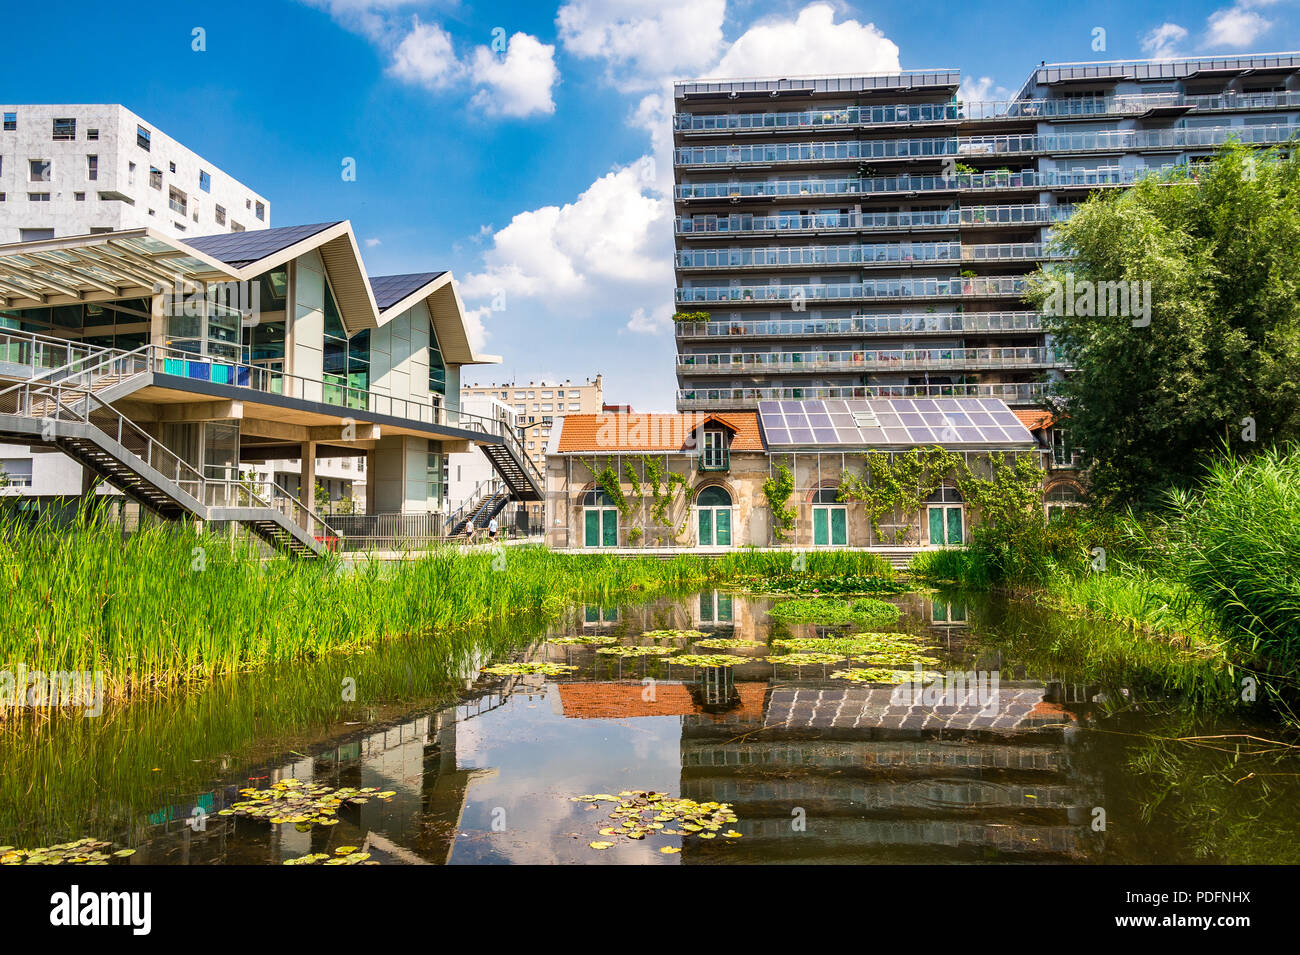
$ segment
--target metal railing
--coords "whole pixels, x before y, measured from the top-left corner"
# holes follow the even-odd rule
[[[1062,257],[1057,253],[1052,253],[1041,243],[964,244],[957,242],[906,242],[902,243],[857,244],[834,246],[813,245],[792,247],[717,249],[682,249],[676,253],[676,266],[680,269],[722,269],[835,266],[902,265],[942,262],[1033,260]]]
[[[864,350],[722,353],[679,354],[676,367],[681,374],[811,373],[825,371],[869,371],[1039,367],[1065,367],[1057,350],[1039,346],[1035,347],[995,347],[977,348],[955,347],[921,349],[907,348]]]
[[[783,302],[836,301],[907,297],[920,298],[948,298],[1002,296],[1022,296],[1029,286],[1024,276],[993,277],[976,276],[971,277],[908,279],[884,279],[854,283],[681,287],[676,290],[676,301],[683,303],[706,302],[742,303],[779,301]]]
[[[674,323],[676,338],[749,337],[789,337],[843,335],[884,335],[934,333],[993,332],[1039,332],[1043,330],[1041,314],[1033,311],[1005,311],[969,313],[905,313],[889,315],[861,315],[838,318],[784,318]]]
[[[843,386],[705,388],[683,389],[676,391],[677,406],[683,410],[697,409],[706,410],[736,408],[755,408],[760,400],[790,400],[844,398],[988,397],[1020,404],[1035,402],[1046,394],[1051,384],[1045,382],[1025,383],[847,385]]]
[[[1038,120],[1141,115],[1153,109],[1179,107],[1203,111],[1263,110],[1300,108],[1300,91],[1260,93],[1229,93],[1213,95],[1187,95],[1174,92],[1068,98],[1043,98],[957,103],[890,104],[784,111],[708,114],[676,113],[673,129],[685,132],[834,128],[925,123],[1001,120],[1012,118]]]
[[[49,378],[63,371],[73,371],[98,361],[106,355],[124,353],[124,350],[103,346],[92,345],[16,329],[0,328],[0,375],[7,377],[22,377],[28,379]]]
[[[1250,144],[1274,144],[1287,141],[1300,132],[1300,127],[1289,123],[1258,126],[1225,126],[1148,130],[1118,130],[1040,135],[1035,133],[964,137],[864,140],[799,143],[763,143],[684,147],[674,150],[674,165],[699,168],[771,164],[775,163],[820,164],[839,162],[899,160],[944,157],[1028,156],[1077,152],[1139,151],[1144,149],[1197,148],[1220,145],[1234,138]]]
[[[1011,205],[966,207],[934,211],[870,212],[760,215],[748,214],[680,216],[675,219],[675,231],[681,235],[703,234],[707,235],[782,232],[810,232],[840,230],[884,231],[889,230],[917,230],[971,226],[1018,225],[1033,226],[1065,221],[1074,211],[1074,205],[1017,204]]]
[[[705,199],[722,200],[745,198],[794,198],[812,196],[844,196],[926,192],[1034,190],[1132,185],[1149,175],[1162,173],[1176,166],[1172,164],[1135,169],[1105,169],[1082,171],[1041,171],[962,173],[951,175],[906,175],[868,178],[852,177],[760,181],[687,183],[676,185],[674,195],[679,200]]]

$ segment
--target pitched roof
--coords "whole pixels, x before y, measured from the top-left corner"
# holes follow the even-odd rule
[[[761,451],[765,448],[759,431],[757,415],[751,412],[734,413],[633,414],[567,414],[561,420],[561,429],[554,453],[590,452],[642,452],[689,451],[695,446],[687,441],[699,427],[709,421],[715,421],[734,431],[730,446],[732,452]]]
[[[313,224],[281,227],[260,230],[226,233],[183,239],[186,244],[227,264],[243,267],[284,249],[339,223],[328,222]]]
[[[385,310],[445,273],[444,271],[400,274],[381,276],[371,276],[370,283],[376,302],[381,311]]]
[[[1021,409],[1013,411],[1015,415],[1028,430],[1032,432],[1049,427],[1053,424],[1054,418],[1051,412],[1038,409]]]

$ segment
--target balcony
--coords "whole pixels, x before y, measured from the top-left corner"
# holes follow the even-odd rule
[[[692,322],[676,322],[675,333],[678,339],[727,337],[768,338],[831,337],[842,336],[951,334],[972,333],[1041,333],[1043,329],[1040,314],[1030,310],[974,313],[908,313],[823,319],[810,318]]]
[[[1171,111],[1224,112],[1300,109],[1300,91],[1190,96],[1177,93],[1160,93],[1078,98],[1052,98],[943,104],[896,104],[785,111],[698,115],[679,113],[674,116],[674,129],[683,134],[705,135],[729,132],[768,133],[780,130],[849,129],[864,127],[884,127],[925,123],[948,126],[954,123],[1020,120],[1032,121],[1086,119],[1112,117],[1137,117]]]
[[[677,252],[675,259],[677,269],[694,271],[826,267],[900,267],[951,263],[1036,261],[1061,257],[1050,253],[1042,243],[1019,243],[964,245],[955,242],[897,243],[728,249],[685,249]]]
[[[1187,129],[1125,130],[1051,135],[1019,134],[989,136],[798,143],[736,144],[679,148],[674,151],[674,166],[695,168],[761,166],[799,164],[821,165],[865,161],[907,160],[946,157],[989,159],[1092,152],[1118,153],[1217,146],[1235,137],[1248,144],[1277,144],[1291,139],[1300,129],[1296,125],[1228,126]]]
[[[795,285],[712,286],[676,289],[676,301],[680,303],[729,303],[733,305],[762,302],[789,302],[797,305],[812,301],[868,301],[904,298],[939,299],[971,299],[1004,297],[1019,298],[1027,291],[1027,280],[1022,276],[990,277],[903,279],[886,279],[856,283]]]
[[[915,371],[961,371],[1064,368],[1065,364],[1055,349],[1041,347],[979,348],[944,347],[925,349],[900,349],[739,353],[707,353],[678,355],[677,370],[680,375],[763,375],[831,372],[848,373]]]
[[[750,214],[718,215],[702,215],[675,218],[675,230],[678,235],[760,235],[775,232],[896,231],[917,231],[959,228],[963,226],[985,227],[1006,226],[1036,226],[1065,221],[1074,212],[1071,205],[1020,204],[1014,205],[981,206],[935,211],[826,214],[780,214],[767,216]]]
[[[839,398],[845,399],[967,397],[997,398],[1013,405],[1035,404],[1048,393],[1049,382],[1031,382],[1027,383],[1008,383],[917,385],[870,385],[791,387],[707,388],[683,389],[675,392],[678,411],[709,410],[754,409],[760,400],[793,400]]]
[[[767,181],[683,183],[675,186],[674,197],[681,201],[705,200],[713,202],[794,198],[908,195],[919,193],[1001,192],[1022,190],[1036,192],[1051,189],[1115,187],[1128,186],[1150,174],[1163,172],[1174,167],[1170,165],[1137,169],[1113,169],[1077,172],[991,172],[948,176],[910,175],[868,178],[839,178]]]

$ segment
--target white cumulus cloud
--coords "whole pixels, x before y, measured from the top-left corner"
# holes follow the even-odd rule
[[[1141,46],[1143,50],[1149,57],[1157,59],[1167,59],[1179,56],[1179,45],[1186,40],[1189,34],[1187,29],[1178,24],[1170,22],[1166,22],[1148,31],[1141,39]]]
[[[482,87],[471,100],[471,106],[488,114],[521,118],[535,113],[552,114],[555,110],[552,90],[560,76],[554,60],[555,47],[524,33],[516,33],[509,39],[505,57],[500,57],[486,47],[478,47],[474,53],[471,71],[474,81]]]
[[[692,73],[715,61],[722,47],[726,0],[569,0],[558,9],[556,21],[559,38],[566,51],[576,57],[605,61],[608,79],[629,89],[642,90],[657,86],[665,76]]]

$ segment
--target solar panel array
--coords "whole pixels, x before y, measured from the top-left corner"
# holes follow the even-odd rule
[[[370,282],[377,306],[382,310],[389,308],[421,287],[430,283],[444,273],[441,272],[427,272],[382,276],[371,276]]]
[[[940,446],[954,448],[974,448],[1032,446],[1035,439],[1003,401],[990,398],[942,398],[934,399],[836,399],[759,401],[758,414],[768,447],[809,446],[839,448],[856,447]]]
[[[338,223],[319,223],[314,224],[218,234],[182,240],[192,247],[224,263],[239,267],[258,260],[290,246]]]

